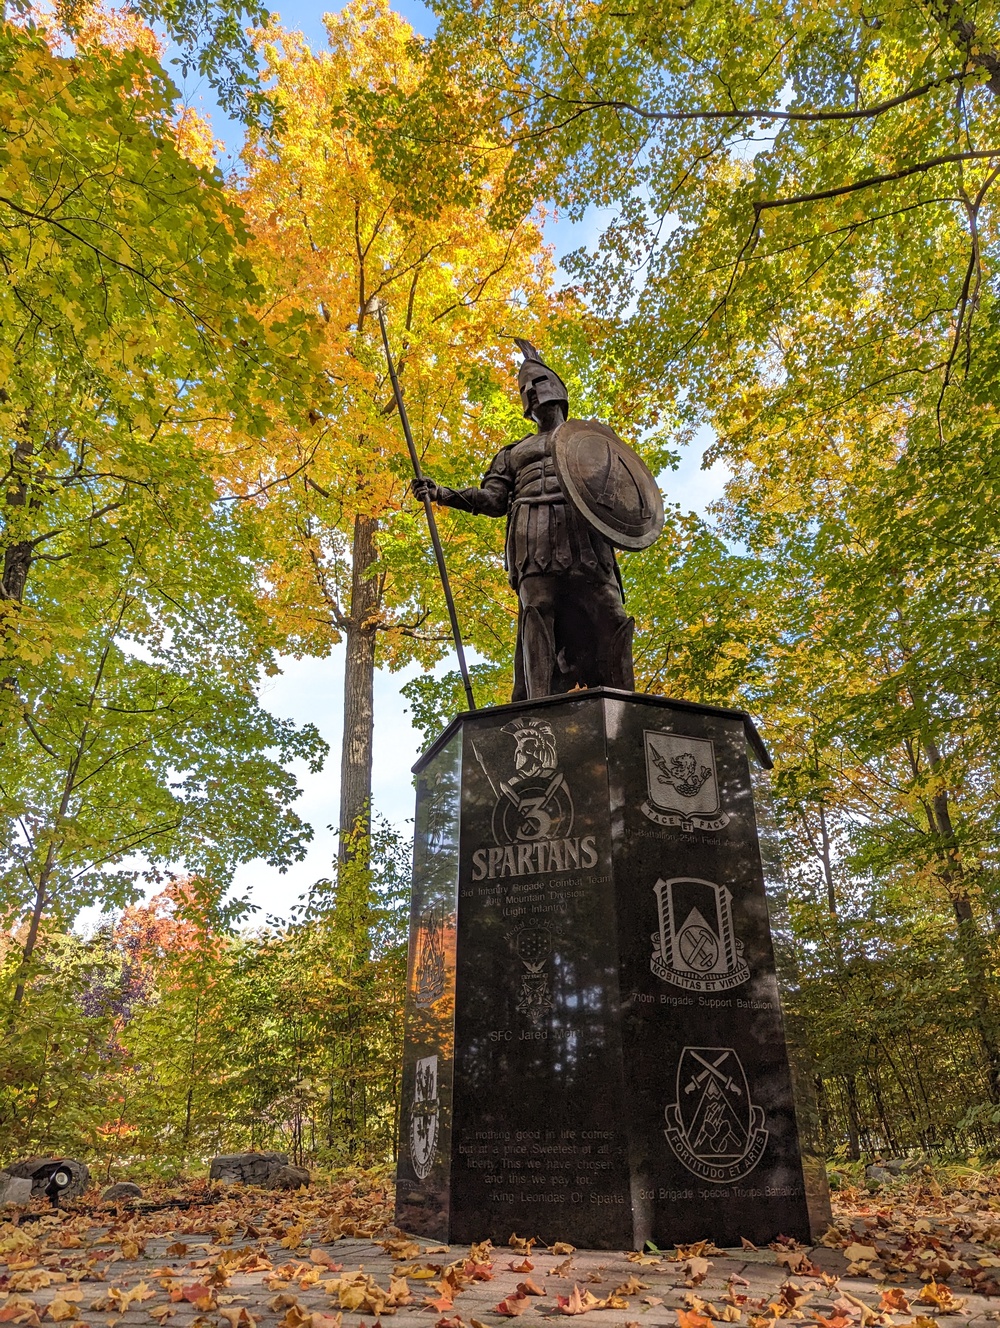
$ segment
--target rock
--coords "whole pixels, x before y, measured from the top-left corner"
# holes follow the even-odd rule
[[[210,1168],[209,1179],[221,1181],[226,1184],[241,1184],[265,1187],[280,1170],[288,1166],[289,1160],[287,1154],[272,1152],[248,1152],[236,1154],[216,1156],[212,1161]]]
[[[102,1195],[102,1202],[111,1202],[142,1197],[143,1192],[140,1186],[131,1182],[118,1182],[107,1188]]]
[[[7,1166],[5,1170],[13,1178],[30,1179],[32,1186],[32,1196],[36,1198],[47,1195],[54,1202],[66,1198],[75,1198],[84,1193],[89,1183],[89,1170],[85,1164],[73,1158],[36,1156]]]
[[[288,1165],[280,1168],[271,1178],[268,1182],[268,1188],[273,1189],[295,1190],[307,1186],[311,1183],[311,1176],[307,1170],[292,1165]]]
[[[867,1167],[865,1172],[866,1180],[870,1186],[878,1186],[891,1183],[895,1178],[893,1174],[883,1166],[874,1164]]]
[[[901,1176],[907,1167],[907,1159],[896,1158],[887,1160],[882,1164],[885,1170],[895,1177]]]
[[[13,1206],[18,1207],[27,1207],[32,1197],[32,1183],[30,1179],[12,1177],[7,1171],[0,1171],[0,1208]]]

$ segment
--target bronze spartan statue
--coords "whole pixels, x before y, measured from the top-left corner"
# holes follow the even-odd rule
[[[653,476],[639,457],[606,426],[598,422],[568,419],[568,393],[564,384],[528,341],[516,339],[524,358],[517,375],[525,415],[539,431],[501,449],[478,487],[454,490],[425,477],[412,481],[416,497],[490,517],[507,517],[506,564],[510,582],[520,599],[512,701],[535,699],[584,687],[605,686],[634,691],[632,648],[634,619],[627,615],[615,547],[633,551],[647,547],[659,536],[664,518],[662,499]]]

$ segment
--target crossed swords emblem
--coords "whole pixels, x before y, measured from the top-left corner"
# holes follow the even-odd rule
[[[703,1058],[694,1049],[689,1049],[691,1056],[701,1064],[704,1068],[698,1075],[693,1075],[690,1081],[685,1087],[684,1092],[688,1094],[698,1089],[709,1075],[722,1083],[723,1087],[742,1097],[742,1090],[731,1077],[721,1072],[718,1068],[729,1054],[729,1050],[724,1051],[713,1064]]]
[[[500,779],[498,788],[477,746],[473,742],[473,750],[496,798],[502,795],[507,798],[515,809],[524,820],[534,822],[536,827],[532,834],[518,837],[541,839],[547,838],[553,822],[553,817],[545,810],[550,804],[553,798],[565,781],[561,771],[556,771],[542,793],[530,796],[519,795],[509,782]]]

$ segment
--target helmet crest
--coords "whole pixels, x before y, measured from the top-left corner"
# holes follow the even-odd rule
[[[518,372],[518,383],[525,417],[537,421],[534,411],[540,406],[549,402],[562,402],[568,408],[568,392],[565,385],[556,373],[543,362],[537,348],[529,341],[515,336],[514,340],[524,357]]]

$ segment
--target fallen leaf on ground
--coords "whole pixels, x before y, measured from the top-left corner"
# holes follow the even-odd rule
[[[966,1303],[965,1299],[955,1297],[946,1285],[932,1281],[923,1287],[917,1299],[920,1303],[933,1305],[942,1313],[958,1313],[963,1309]]]
[[[60,1296],[55,1296],[46,1308],[46,1316],[56,1322],[62,1322],[79,1318],[79,1309],[77,1305],[66,1300]]]
[[[153,1298],[157,1293],[143,1281],[130,1290],[116,1286],[109,1287],[107,1291],[92,1302],[90,1308],[99,1311],[112,1310],[120,1314],[126,1313],[130,1306],[134,1303]],[[180,1298],[176,1293],[172,1293],[172,1298]]]
[[[692,1256],[687,1258],[683,1269],[683,1273],[686,1286],[696,1286],[701,1284],[705,1279],[711,1266],[710,1261],[702,1256]]]
[[[403,1261],[417,1258],[422,1252],[421,1248],[417,1242],[405,1238],[393,1240],[380,1241],[379,1243],[393,1259]]]
[[[0,1308],[0,1322],[9,1322],[28,1325],[32,1328],[39,1328],[40,1321],[35,1303],[23,1297],[15,1297]]]
[[[533,1305],[529,1297],[519,1292],[515,1292],[501,1300],[494,1308],[493,1312],[506,1317],[516,1317],[526,1312]]]
[[[555,1242],[550,1249],[550,1253],[555,1256],[565,1256],[574,1254],[577,1248],[565,1242]]]
[[[781,1250],[776,1255],[776,1261],[779,1266],[784,1266],[792,1273],[797,1273],[805,1275],[819,1275],[820,1270],[813,1265],[807,1251],[787,1251]]]
[[[671,1261],[682,1262],[693,1257],[701,1257],[720,1254],[721,1252],[711,1240],[706,1239],[687,1244],[679,1244],[670,1256]]]
[[[196,1283],[180,1289],[179,1298],[193,1304],[195,1308],[203,1312],[214,1310],[217,1306],[215,1291],[210,1287],[201,1283]]]
[[[220,1317],[226,1320],[231,1328],[254,1328],[259,1319],[252,1315],[246,1307],[232,1307],[219,1309]]]
[[[67,1280],[65,1274],[57,1272],[50,1272],[44,1269],[35,1269],[31,1271],[16,1273],[8,1279],[8,1290],[16,1292],[33,1292],[55,1284],[64,1284]]]
[[[423,1303],[425,1308],[434,1309],[440,1313],[453,1308],[453,1296],[442,1294],[435,1298],[426,1298]],[[345,1304],[345,1308],[353,1308]]]
[[[882,1289],[879,1308],[881,1312],[894,1313],[910,1313],[910,1307],[905,1290],[901,1288]]]
[[[604,1307],[606,1302],[600,1300],[589,1292],[581,1288],[578,1284],[574,1284],[570,1297],[556,1296],[557,1306],[560,1312],[567,1315],[575,1315],[585,1313],[593,1309]]]
[[[532,1278],[528,1277],[523,1281],[517,1284],[517,1292],[523,1295],[530,1296],[544,1296],[546,1292],[544,1287],[538,1285]]]
[[[876,1248],[872,1246],[868,1246],[855,1242],[846,1247],[843,1252],[846,1259],[853,1263],[874,1261],[878,1256]]]
[[[649,1284],[643,1283],[634,1275],[630,1275],[630,1277],[616,1288],[613,1294],[626,1296],[638,1294],[641,1290],[648,1289]]]
[[[315,1248],[310,1251],[310,1261],[314,1264],[319,1265],[333,1271],[342,1271],[343,1265],[334,1261],[330,1254],[326,1251],[320,1248]]]
[[[679,1328],[711,1328],[711,1319],[704,1315],[692,1311],[681,1309],[675,1309],[677,1317]]]
[[[531,1272],[535,1266],[529,1259],[525,1258],[521,1262],[516,1264],[511,1260],[507,1266],[512,1271],[520,1273],[524,1273]]]

